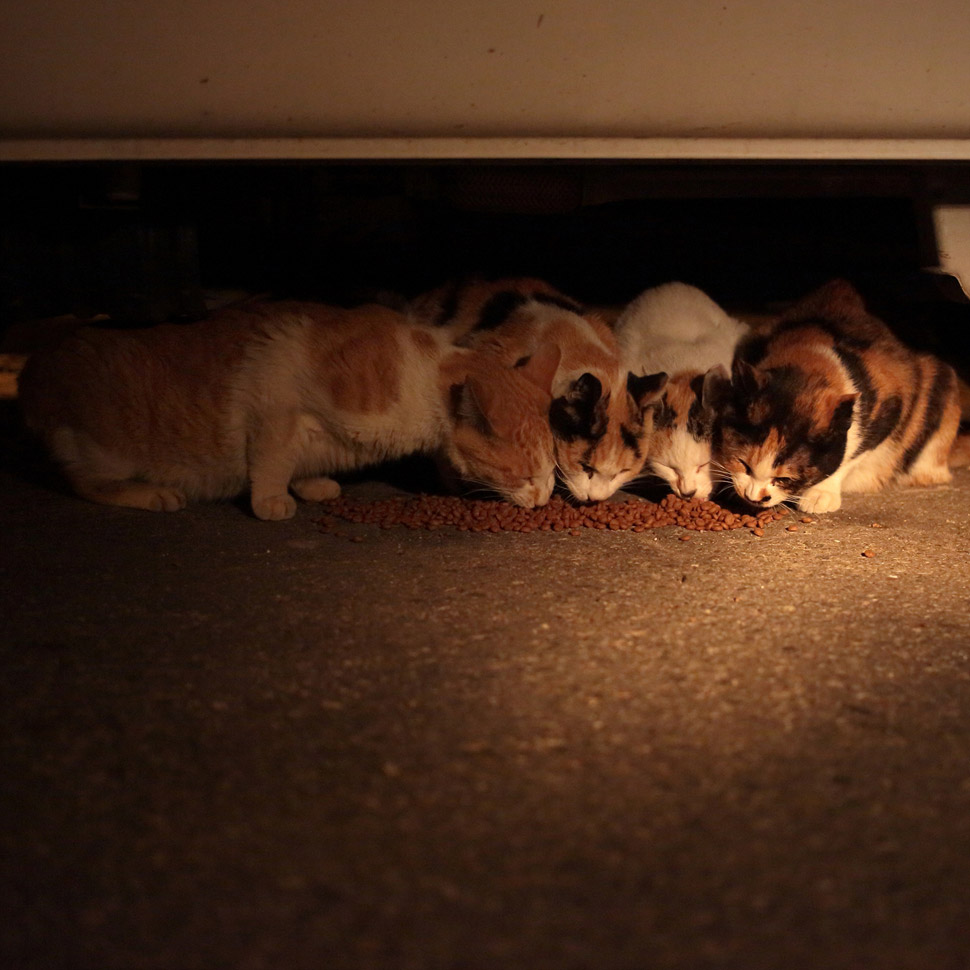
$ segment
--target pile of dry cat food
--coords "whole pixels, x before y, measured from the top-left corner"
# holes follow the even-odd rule
[[[710,501],[687,501],[668,494],[658,504],[640,499],[575,506],[555,495],[547,505],[529,510],[502,501],[472,500],[450,496],[420,495],[367,501],[341,497],[327,504],[327,515],[317,521],[322,532],[334,532],[338,519],[360,524],[372,524],[384,528],[402,526],[412,529],[452,528],[472,532],[516,532],[553,531],[579,535],[582,529],[642,532],[649,529],[675,525],[696,531],[722,531],[747,527],[759,535],[765,525],[787,514],[785,507],[778,506],[750,515],[730,511]]]

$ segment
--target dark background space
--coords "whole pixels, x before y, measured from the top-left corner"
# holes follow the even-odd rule
[[[621,305],[647,287],[678,278],[700,287],[733,311],[769,312],[837,274],[852,280],[905,339],[956,362],[970,358],[967,339],[968,307],[956,280],[926,272],[936,261],[930,214],[940,168],[877,164],[561,163],[157,163],[26,164],[0,165],[0,336],[9,351],[29,333],[28,321],[51,316],[108,314],[119,327],[199,319],[225,291],[316,299],[344,304],[409,297],[458,275],[530,275],[542,277],[587,304]]]

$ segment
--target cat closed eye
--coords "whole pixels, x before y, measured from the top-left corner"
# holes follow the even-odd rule
[[[773,485],[780,488],[788,488],[794,483],[794,479],[787,477],[776,477],[771,480]]]

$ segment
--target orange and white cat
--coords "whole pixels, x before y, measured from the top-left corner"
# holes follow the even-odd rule
[[[264,303],[223,311],[198,324],[161,326],[132,331],[83,328],[51,350],[32,355],[21,376],[19,392],[26,425],[39,434],[78,495],[97,502],[153,510],[177,510],[192,500],[229,498],[249,488],[253,513],[262,520],[291,518],[297,506],[289,491],[310,502],[335,498],[341,489],[331,475],[418,452],[439,455],[462,479],[486,485],[510,501],[528,507],[547,503],[554,485],[554,449],[547,416],[559,354],[545,349],[511,367],[493,351],[454,348],[447,333],[378,305],[347,309],[304,303]]]
[[[415,314],[448,331],[460,345],[492,349],[511,362],[521,355],[534,353],[539,348],[557,347],[562,355],[553,386],[549,419],[555,440],[557,468],[565,486],[580,501],[603,501],[638,475],[646,460],[652,433],[653,404],[660,398],[667,374],[631,375],[621,362],[614,334],[603,320],[542,280],[519,277],[487,282],[476,280],[445,285],[418,298],[413,305]]]

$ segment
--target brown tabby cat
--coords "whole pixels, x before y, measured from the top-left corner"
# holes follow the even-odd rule
[[[614,335],[604,321],[544,281],[528,278],[510,278],[491,282],[475,281],[448,284],[418,298],[411,307],[415,315],[451,332],[456,342],[468,346],[493,349],[509,362],[540,347],[557,346],[561,354],[549,417],[555,440],[556,460],[560,476],[572,494],[581,501],[602,501],[642,472],[652,432],[653,408],[667,382],[665,373],[636,376],[623,367]]]
[[[954,371],[931,355],[915,353],[903,346],[880,320],[870,314],[858,292],[848,283],[836,279],[787,312],[767,335],[749,338],[741,344],[734,366],[730,393],[718,428],[715,449],[738,494],[753,505],[765,507],[792,500],[805,512],[820,513],[840,509],[842,492],[873,492],[892,482],[921,485],[944,483],[951,479],[947,463],[960,419]]]
[[[20,397],[27,426],[39,433],[78,494],[97,502],[153,510],[177,510],[190,500],[228,498],[250,487],[253,513],[262,520],[291,518],[296,508],[290,489],[304,500],[319,501],[336,498],[340,489],[331,474],[418,452],[440,453],[461,478],[485,484],[516,504],[529,507],[547,502],[554,486],[553,442],[546,418],[559,354],[546,349],[511,368],[489,350],[475,351],[452,346],[446,332],[417,324],[388,308],[369,306],[348,310],[313,304],[257,304],[220,313],[196,325],[164,325],[137,332],[84,328],[52,350],[32,355],[20,378]]]

